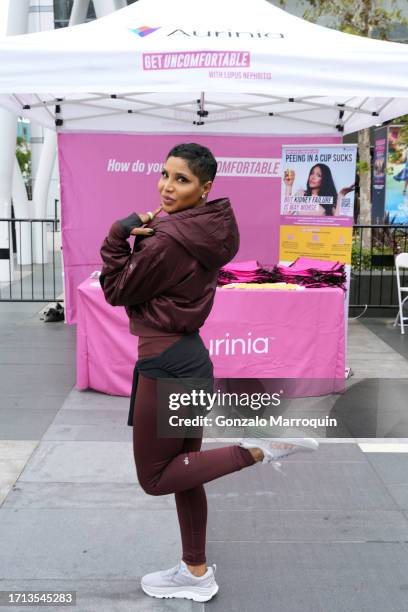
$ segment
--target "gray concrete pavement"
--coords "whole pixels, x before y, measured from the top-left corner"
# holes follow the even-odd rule
[[[176,600],[157,600],[146,597],[139,586],[141,574],[174,565],[180,558],[180,540],[173,496],[153,497],[146,495],[137,482],[133,460],[130,428],[125,425],[129,400],[75,389],[75,329],[64,324],[43,324],[36,314],[43,305],[0,305],[0,391],[0,590],[76,590],[78,612],[170,611],[201,610],[253,612],[402,612],[408,609],[408,440],[373,441],[367,444],[324,442],[314,455],[295,455],[282,462],[282,472],[260,464],[206,484],[209,509],[207,562],[216,563],[220,592],[206,605]],[[370,399],[364,411],[385,402],[399,402],[403,410],[408,380],[406,345],[389,334],[399,335],[388,323],[350,321],[349,360],[355,374],[348,391]],[[27,610],[15,605],[9,610]],[[221,445],[211,442],[205,448]]]

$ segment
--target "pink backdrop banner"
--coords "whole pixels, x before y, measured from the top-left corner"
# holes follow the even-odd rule
[[[282,144],[331,143],[339,142],[339,138],[272,137],[176,135],[65,133],[58,135],[58,142],[62,206],[62,238],[65,280],[65,308],[67,323],[76,322],[76,288],[94,270],[101,269],[100,246],[114,220],[127,216],[131,212],[145,212],[159,205],[157,186],[162,162],[170,149],[181,142],[197,142],[210,148],[220,163],[220,170],[211,193],[211,198],[230,197],[239,225],[241,237],[240,250],[235,260],[256,259],[265,264],[277,263],[279,255],[280,192],[280,164]]]
[[[214,366],[214,373],[216,378],[276,378],[317,379],[323,383],[314,388],[310,395],[343,391],[345,372],[345,339],[344,294],[342,290],[334,288],[297,291],[217,289],[213,308],[200,333],[210,353]],[[133,368],[137,357],[137,338],[129,333],[128,319],[123,307],[113,307],[107,304],[97,280],[88,279],[78,287],[77,364],[77,387],[81,389],[90,388],[113,395],[130,395]]]

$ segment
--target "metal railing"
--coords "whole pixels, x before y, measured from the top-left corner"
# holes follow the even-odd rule
[[[374,308],[388,310],[398,308],[397,283],[395,265],[395,256],[408,250],[408,225],[355,225],[353,229],[353,239],[350,296],[350,308]],[[405,273],[402,281],[405,282]]]
[[[40,219],[0,218],[0,230],[4,231],[3,224],[7,224],[8,240],[10,248],[11,258],[0,260],[0,302],[12,302],[16,301],[29,302],[62,301],[59,297],[63,291],[61,245],[61,234],[59,228],[59,218]],[[408,225],[356,225],[353,229],[353,244],[349,308],[374,308],[388,310],[398,308],[397,284],[394,259],[399,252],[408,252]],[[2,263],[8,265],[8,273],[5,274],[5,266],[1,267]],[[5,252],[0,243],[0,251]],[[408,282],[403,276],[403,283]]]
[[[0,248],[2,256],[0,260],[0,302],[37,302],[62,301],[59,297],[63,291],[61,243],[58,218],[27,219],[19,218],[0,218],[0,238],[8,237],[8,248]]]

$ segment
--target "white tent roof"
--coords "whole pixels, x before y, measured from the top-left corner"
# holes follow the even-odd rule
[[[206,132],[328,134],[348,133],[408,113],[408,45],[373,40],[346,34],[312,24],[291,15],[262,0],[206,0],[204,4],[191,0],[142,0],[91,23],[57,30],[0,39],[0,105],[49,127],[54,127],[57,118],[61,130]]]

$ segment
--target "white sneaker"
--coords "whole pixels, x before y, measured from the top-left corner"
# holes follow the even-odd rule
[[[312,438],[280,438],[276,439],[262,438],[243,438],[239,444],[242,447],[248,449],[255,448],[259,448],[263,451],[264,457],[262,463],[264,464],[273,462],[296,452],[309,451],[315,451],[319,446],[318,442]],[[285,448],[279,448],[276,444],[289,444],[292,446]]]
[[[218,585],[215,580],[215,575],[216,565],[209,566],[206,572],[203,576],[199,577],[194,576],[189,570],[183,560],[178,565],[170,569],[147,574],[141,578],[141,583],[142,589],[147,595],[158,598],[180,598],[191,599],[198,602],[205,602],[210,600],[218,591]]]

